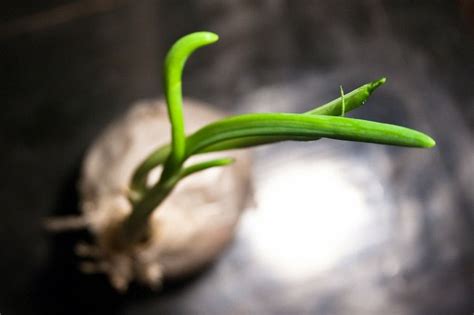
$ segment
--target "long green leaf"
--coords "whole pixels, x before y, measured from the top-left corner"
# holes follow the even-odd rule
[[[387,124],[349,118],[318,115],[312,115],[281,113],[259,113],[257,114],[247,114],[226,118],[202,128],[187,138],[187,149],[186,156],[190,156],[204,150],[208,147],[228,140],[259,136],[275,136],[294,137],[294,140],[301,140],[301,137],[317,139],[321,137],[336,139],[414,147],[430,147],[434,146],[434,140],[422,133],[408,128]]]
[[[386,82],[386,78],[382,78],[365,84],[350,92],[342,96],[316,108],[306,112],[307,115],[325,115],[338,116],[342,114],[344,106],[344,113],[354,110],[363,105],[370,95],[380,86]],[[233,149],[238,149],[252,147],[259,145],[265,145],[290,140],[295,140],[294,137],[280,136],[259,136],[255,137],[247,137],[238,139],[234,139],[223,142],[208,147],[202,152],[208,152],[221,151]],[[305,137],[301,137],[299,140],[304,141]],[[318,139],[311,138],[311,140],[316,140]]]

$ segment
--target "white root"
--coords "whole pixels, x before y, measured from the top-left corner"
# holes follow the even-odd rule
[[[83,216],[64,216],[62,217],[50,217],[43,220],[43,226],[47,231],[57,233],[67,231],[84,229],[88,227],[87,217]]]

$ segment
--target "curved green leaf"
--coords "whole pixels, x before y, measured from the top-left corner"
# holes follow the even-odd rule
[[[422,133],[408,128],[387,124],[349,118],[318,115],[293,114],[285,113],[259,113],[257,114],[247,114],[230,117],[208,125],[202,128],[187,138],[187,157],[203,151],[208,147],[224,141],[258,136],[281,136],[301,140],[301,136],[306,139],[317,139],[321,137],[336,139],[414,147],[430,147],[434,146],[434,140]]]
[[[178,164],[182,162],[185,152],[185,131],[182,104],[182,86],[181,79],[184,66],[188,58],[196,49],[216,42],[219,38],[216,34],[208,32],[197,32],[185,36],[179,39],[170,49],[165,59],[164,70],[164,89],[168,108],[168,112],[172,128],[172,156],[173,164]]]

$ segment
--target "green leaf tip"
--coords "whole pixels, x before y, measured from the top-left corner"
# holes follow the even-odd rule
[[[224,157],[226,158],[220,158],[203,162],[192,165],[193,166],[186,167],[182,170],[179,176],[182,178],[186,177],[190,175],[210,168],[226,166],[231,164],[235,162],[235,158]]]
[[[304,113],[306,114],[313,115],[325,115],[338,116],[342,114],[344,108],[344,114],[358,108],[364,104],[373,92],[373,91],[386,82],[386,78],[384,77],[377,80],[367,83],[344,95],[325,104]],[[343,98],[344,100],[344,106],[343,106]]]
[[[368,85],[368,87],[369,93],[373,93],[377,88],[386,83],[387,80],[386,77],[383,77],[379,79],[371,82]]]
[[[201,47],[209,45],[216,42],[220,38],[217,34],[210,32],[206,32],[195,32],[184,36],[177,40],[172,46],[168,52],[165,58],[165,71],[173,71],[180,72],[184,66],[184,64],[189,56],[197,49]],[[167,78],[165,74],[165,79]]]
[[[189,35],[188,36],[192,35],[197,36],[201,36],[203,42],[206,41],[208,45],[214,43],[219,40],[219,36],[216,34],[212,32],[204,31],[200,31],[202,32],[196,32]]]
[[[430,136],[420,132],[423,136],[421,140],[422,140],[422,144],[421,147],[424,148],[431,148],[435,146],[436,146],[436,141],[431,137]]]

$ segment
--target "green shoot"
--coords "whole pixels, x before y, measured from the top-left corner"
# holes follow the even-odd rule
[[[282,113],[259,113],[257,114],[246,114],[227,118],[205,126],[187,138],[187,147],[186,158],[203,151],[209,146],[218,144],[227,140],[240,139],[245,141],[245,137],[264,137],[269,135],[282,137],[286,140],[307,141],[316,140],[322,137],[336,139],[414,147],[430,147],[434,145],[433,140],[422,133],[414,130],[398,126],[350,118],[318,115],[310,115]]]
[[[124,223],[121,236],[128,242],[132,244],[146,237],[148,218],[181,180],[188,176],[213,167],[227,166],[235,161],[229,158],[221,158],[199,163],[185,167],[184,162],[191,157],[198,154],[252,147],[284,141],[313,141],[324,138],[412,147],[429,148],[435,145],[434,140],[427,135],[415,130],[399,126],[364,120],[343,117],[346,113],[355,109],[364,104],[374,90],[386,82],[385,77],[366,84],[346,94],[340,85],[340,97],[328,103],[303,113],[252,113],[227,117],[207,125],[190,135],[185,134],[183,115],[181,77],[186,60],[196,49],[215,42],[219,38],[216,34],[205,32],[198,32],[182,37],[173,45],[166,57],[164,71],[164,87],[172,133],[171,143],[158,148],[147,157],[136,169],[131,178],[129,198],[133,207],[131,214]],[[146,184],[148,175],[151,170],[160,165],[164,167],[159,181],[150,188]]]
[[[171,150],[170,145],[166,145],[156,149],[137,167],[132,177],[131,184],[131,192],[143,191],[146,181],[147,174],[154,168],[165,163]],[[247,137],[244,139],[233,139],[210,146],[204,149],[201,153],[239,149],[268,144],[289,140],[288,137],[271,135],[272,136]],[[352,91],[344,96],[345,113],[351,111],[361,106],[375,90],[386,82],[385,77],[366,84]],[[342,96],[328,103],[306,112],[307,115],[324,115],[339,116],[342,112]]]
[[[182,84],[181,79],[184,66],[189,56],[197,49],[215,42],[218,40],[218,35],[207,32],[196,32],[183,37],[174,44],[169,51],[165,59],[164,72],[164,85],[165,95],[168,107],[168,112],[171,123],[172,131],[172,139],[171,162],[174,167],[178,167],[183,162],[185,150],[185,130],[183,117],[182,100]]]

